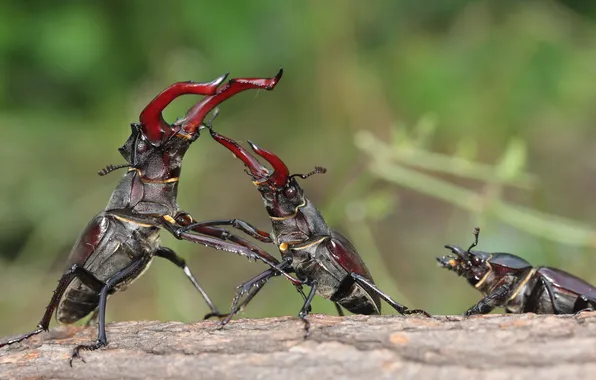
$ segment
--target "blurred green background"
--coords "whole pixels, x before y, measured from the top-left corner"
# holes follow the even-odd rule
[[[380,287],[404,304],[439,314],[459,314],[481,297],[465,280],[437,267],[435,257],[446,253],[443,244],[470,245],[473,226],[481,226],[480,250],[513,252],[537,264],[557,266],[596,284],[596,201],[596,127],[596,1],[488,1],[440,0],[290,2],[266,0],[248,2],[148,1],[10,1],[0,2],[0,124],[2,132],[0,206],[0,335],[30,331],[40,319],[75,239],[93,215],[103,209],[122,172],[99,178],[95,172],[107,164],[123,163],[116,149],[124,143],[140,111],[157,93],[176,80],[208,81],[228,71],[234,76],[271,76],[282,66],[286,73],[274,92],[247,92],[225,103],[215,124],[219,131],[241,142],[249,139],[281,156],[293,172],[304,173],[319,164],[328,168],[328,173],[301,181],[309,197],[321,208],[329,224],[352,238]],[[199,220],[240,217],[268,231],[270,225],[259,196],[240,164],[205,135],[186,154],[178,204]],[[178,268],[157,258],[148,272],[126,291],[109,299],[108,320],[155,319],[197,321],[209,310]],[[227,310],[237,284],[266,268],[233,255],[178,241],[163,232],[163,242],[185,257],[201,282],[222,310]],[[286,280],[275,278],[247,308],[244,317],[295,315],[303,302]],[[182,115],[198,99],[185,96],[166,110],[168,121]],[[315,312],[335,314],[331,303],[317,297],[313,306]]]

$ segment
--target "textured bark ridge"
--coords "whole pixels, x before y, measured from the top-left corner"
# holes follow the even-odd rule
[[[201,322],[189,324],[174,322],[124,322],[108,324],[109,347],[93,352],[81,352],[87,363],[75,359],[72,369],[68,362],[73,347],[77,344],[92,342],[96,337],[96,328],[63,327],[21,343],[0,349],[0,379],[255,379],[368,379],[596,379],[596,312],[586,312],[576,316],[512,315],[477,316],[466,319],[459,317],[437,317],[430,319],[412,316],[355,316],[343,317],[311,315],[312,329],[309,339],[303,339],[303,324],[299,319],[289,317],[233,321],[222,330],[216,330],[216,322]]]

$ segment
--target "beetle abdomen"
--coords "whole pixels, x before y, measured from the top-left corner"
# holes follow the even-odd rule
[[[380,300],[377,294],[372,295],[360,286],[354,283],[350,288],[350,292],[337,301],[342,307],[355,314],[370,315],[377,315],[381,314]]]
[[[75,279],[68,287],[57,309],[56,318],[59,323],[70,324],[82,319],[97,308],[99,301],[99,294],[83,284],[79,280]]]

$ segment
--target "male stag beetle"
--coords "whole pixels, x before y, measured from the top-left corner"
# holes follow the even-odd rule
[[[305,179],[314,174],[327,172],[324,168],[318,167],[313,171],[305,175],[299,174],[290,175],[287,165],[277,156],[248,141],[254,152],[270,163],[273,169],[269,170],[247,151],[234,141],[215,132],[210,128],[211,136],[230,151],[245,164],[264,202],[266,210],[271,220],[273,230],[271,234],[257,229],[245,222],[237,220],[219,221],[212,221],[210,225],[225,225],[232,226],[263,242],[274,243],[279,249],[284,259],[280,267],[288,273],[295,272],[299,280],[311,288],[298,317],[304,321],[307,336],[309,327],[306,317],[310,311],[310,305],[315,293],[334,302],[341,316],[341,306],[356,314],[380,314],[381,306],[379,300],[383,299],[401,314],[419,313],[430,316],[427,312],[420,310],[411,310],[393,300],[387,295],[377,288],[366,266],[351,242],[338,232],[328,227],[323,217],[311,201],[306,198],[296,179],[298,177]],[[230,314],[221,322],[225,325],[236,312],[250,301],[268,279],[279,274],[272,269],[264,272],[239,287],[240,291],[235,298]],[[239,298],[249,292],[242,305],[238,306]]]
[[[105,325],[106,300],[109,295],[123,289],[142,274],[148,267],[154,256],[165,258],[181,268],[209,305],[213,313],[219,315],[218,311],[197,282],[182,258],[169,248],[160,245],[159,230],[161,226],[178,238],[246,256],[250,259],[259,259],[273,267],[280,262],[264,251],[222,229],[197,223],[190,215],[179,210],[176,200],[183,156],[189,147],[199,136],[199,131],[206,115],[220,103],[242,91],[250,89],[273,89],[283,74],[281,70],[274,78],[242,78],[232,79],[224,86],[220,87],[228,74],[206,83],[180,82],[172,85],[158,95],[140,114],[140,123],[132,123],[132,133],[124,145],[118,150],[127,162],[123,165],[109,166],[97,174],[103,175],[120,168],[128,168],[127,172],[116,187],[104,211],[95,216],[84,230],[71,251],[66,271],[61,278],[36,330],[0,344],[0,347],[21,341],[48,329],[52,315],[55,310],[58,322],[68,324],[76,322],[92,312],[96,312],[99,318],[98,338],[95,343],[75,347],[70,362],[79,355],[79,350],[95,350],[107,344]],[[175,98],[187,94],[206,95],[203,99],[192,107],[183,118],[170,125],[163,119],[162,112]],[[193,233],[183,227],[191,224]]]
[[[483,293],[485,297],[465,312],[464,316],[489,313],[496,307],[504,307],[508,313],[520,313],[531,312],[539,314],[570,314],[589,309],[596,310],[596,287],[573,275],[559,269],[540,266],[534,267],[524,259],[508,253],[488,253],[471,249],[478,245],[479,228],[474,228],[475,239],[471,246],[466,250],[456,246],[446,245],[454,254],[437,258],[440,266],[449,269],[466,278],[470,284]]]

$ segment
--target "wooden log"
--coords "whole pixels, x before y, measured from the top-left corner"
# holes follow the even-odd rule
[[[292,317],[235,320],[219,331],[215,322],[210,321],[187,324],[176,322],[121,322],[108,325],[108,347],[92,352],[82,351],[86,363],[76,359],[69,367],[69,359],[74,345],[92,342],[96,339],[96,328],[60,327],[18,344],[0,349],[0,379],[282,379],[286,380],[341,379],[596,379],[596,312],[585,312],[577,316],[526,315],[492,315],[467,318],[442,316],[431,319],[413,316],[355,316],[343,317],[311,315],[311,336],[304,340],[302,321]]]

